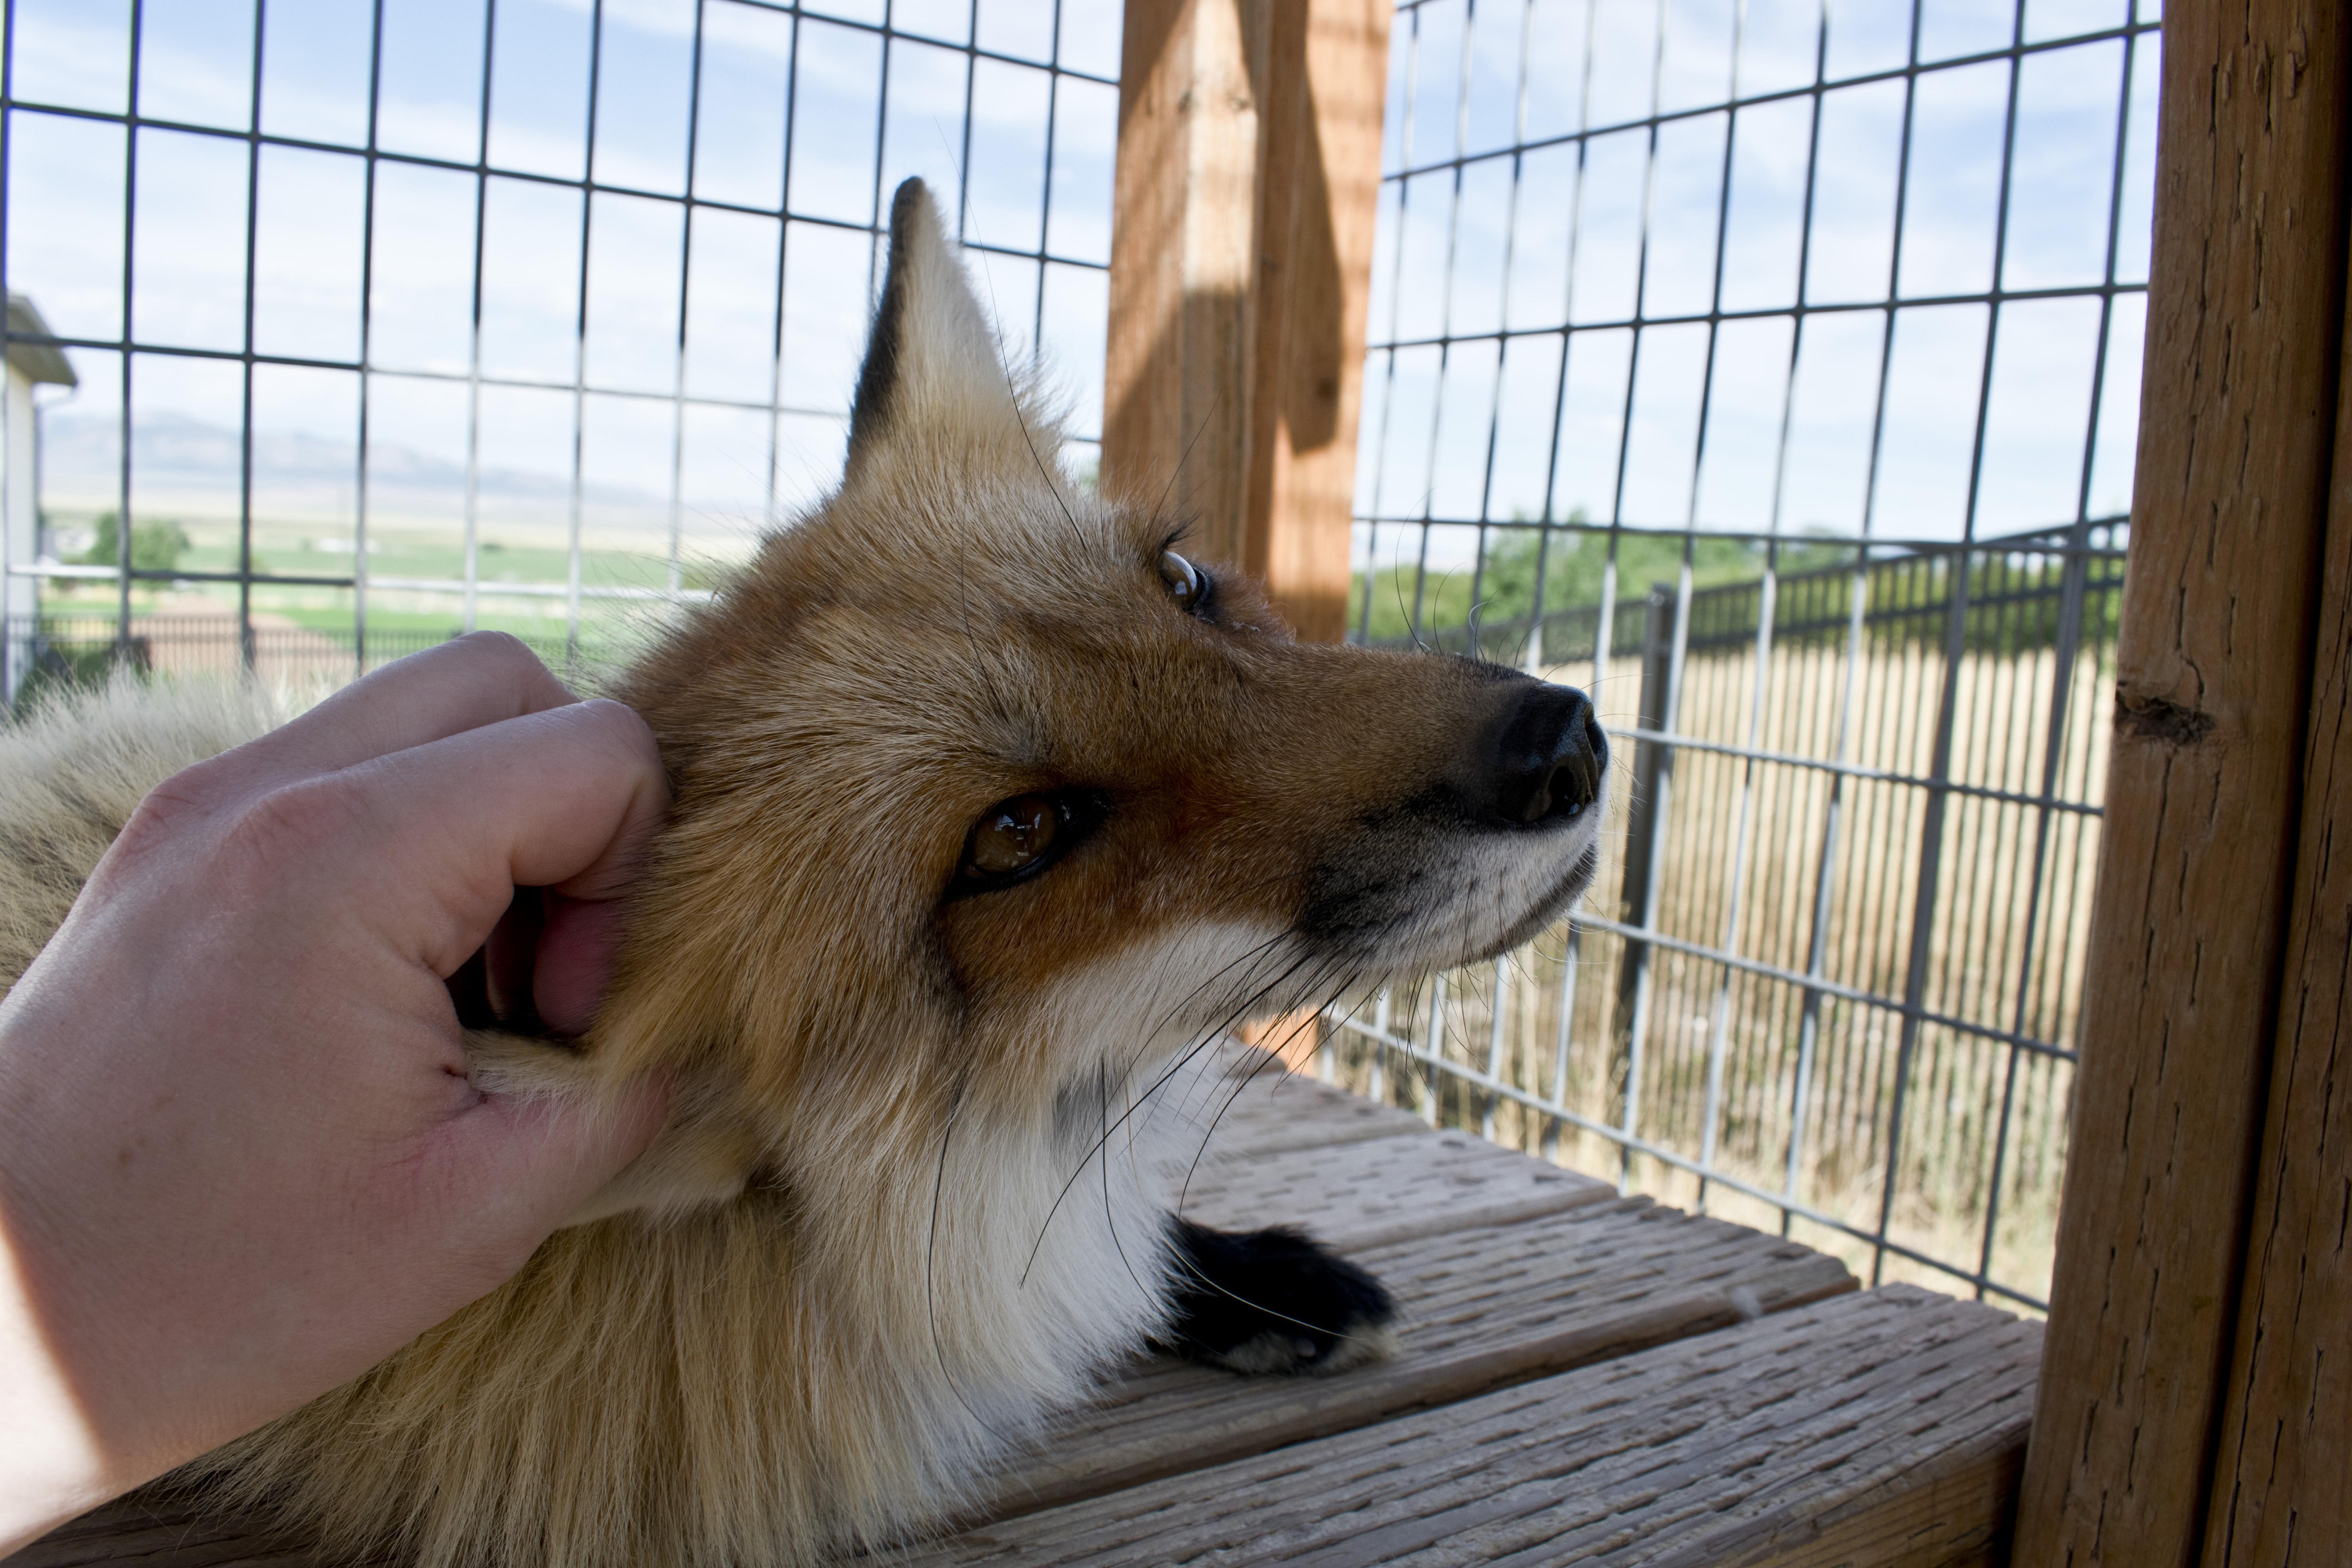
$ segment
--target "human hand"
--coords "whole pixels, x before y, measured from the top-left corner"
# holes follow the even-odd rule
[[[536,1011],[555,1025],[585,1023],[610,963],[617,898],[667,800],[651,733],[620,704],[577,701],[514,639],[477,635],[388,665],[270,735],[174,776],[151,793],[102,860],[56,936],[0,1006],[0,1552],[341,1384],[507,1279],[558,1224],[650,1142],[665,1112],[657,1084],[604,1107],[484,1095],[467,1082],[460,1023],[445,980],[486,943],[519,885],[554,891],[538,948]]]

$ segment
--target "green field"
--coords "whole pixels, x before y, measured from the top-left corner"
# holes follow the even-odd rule
[[[567,602],[562,595],[499,593],[501,583],[561,588],[570,577],[570,554],[559,544],[484,540],[478,546],[476,625],[541,640],[566,635]],[[157,520],[142,522],[133,542],[133,563],[146,570],[232,572],[241,564],[233,528]],[[446,532],[383,528],[372,538],[367,569],[371,579],[461,580],[465,570],[464,544]],[[372,634],[444,637],[464,629],[462,594],[373,586],[368,594],[367,622]],[[252,609],[341,639],[352,635],[354,592],[346,587],[262,582],[252,587]],[[351,551],[318,548],[317,530],[257,524],[251,567],[257,573],[311,577],[348,576],[352,568]],[[581,552],[581,579],[584,588],[624,587],[659,591],[670,582],[667,556],[645,550],[591,547]],[[134,614],[204,614],[207,605],[232,606],[238,597],[235,584],[183,580],[173,583],[140,581],[131,592]],[[646,601],[590,599],[581,602],[580,634],[583,641],[605,642],[627,636],[661,608]],[[113,583],[50,580],[43,594],[43,613],[54,617],[111,616],[118,599]],[[680,560],[679,586],[705,591],[719,583],[734,564],[703,555]],[[117,555],[110,514],[94,519],[99,541],[71,560],[84,564],[112,564]]]

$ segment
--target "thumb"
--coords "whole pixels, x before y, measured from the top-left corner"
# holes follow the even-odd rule
[[[518,1270],[540,1243],[648,1146],[666,1123],[670,1088],[664,1078],[639,1079],[604,1094],[492,1093],[445,1125],[446,1197],[453,1212],[444,1217],[452,1239],[493,1276],[480,1287],[486,1291]]]

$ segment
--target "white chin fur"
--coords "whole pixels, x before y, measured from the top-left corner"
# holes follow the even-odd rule
[[[1484,833],[1470,837],[1454,852],[1450,867],[1432,879],[1442,888],[1432,907],[1381,936],[1366,965],[1365,987],[1416,977],[1489,956],[1532,936],[1536,930],[1567,914],[1566,884],[1579,864],[1594,852],[1610,801],[1606,787],[1571,828],[1532,834]]]
[[[1034,1015],[1037,1037],[1062,1042],[1055,1075],[1064,1083],[1100,1078],[1115,1084],[1134,1076],[1133,1092],[1144,1093],[1174,1058],[1247,1019],[1296,1007],[1307,990],[1311,967],[1300,967],[1301,944],[1283,930],[1255,924],[1220,923],[1195,925],[1122,951],[1066,978]],[[1157,1118],[1171,1113],[1164,1089],[1145,1110]]]

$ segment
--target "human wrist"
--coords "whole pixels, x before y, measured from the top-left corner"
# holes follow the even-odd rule
[[[59,1146],[40,1134],[68,1122],[63,1111],[42,1097],[61,1083],[60,1074],[23,1071],[41,998],[41,986],[21,977],[0,1009],[0,1557],[169,1469],[178,1461],[138,1440],[126,1451],[120,1409],[124,1394],[151,1385],[136,1370],[143,1360],[140,1344],[106,1327],[110,1307],[131,1297],[72,1252],[90,1230],[59,1210],[59,1194],[89,1191],[87,1175],[58,1165]]]
[[[19,1261],[0,1214],[0,1557],[5,1555],[145,1479],[117,1477],[72,1390],[32,1299]]]

